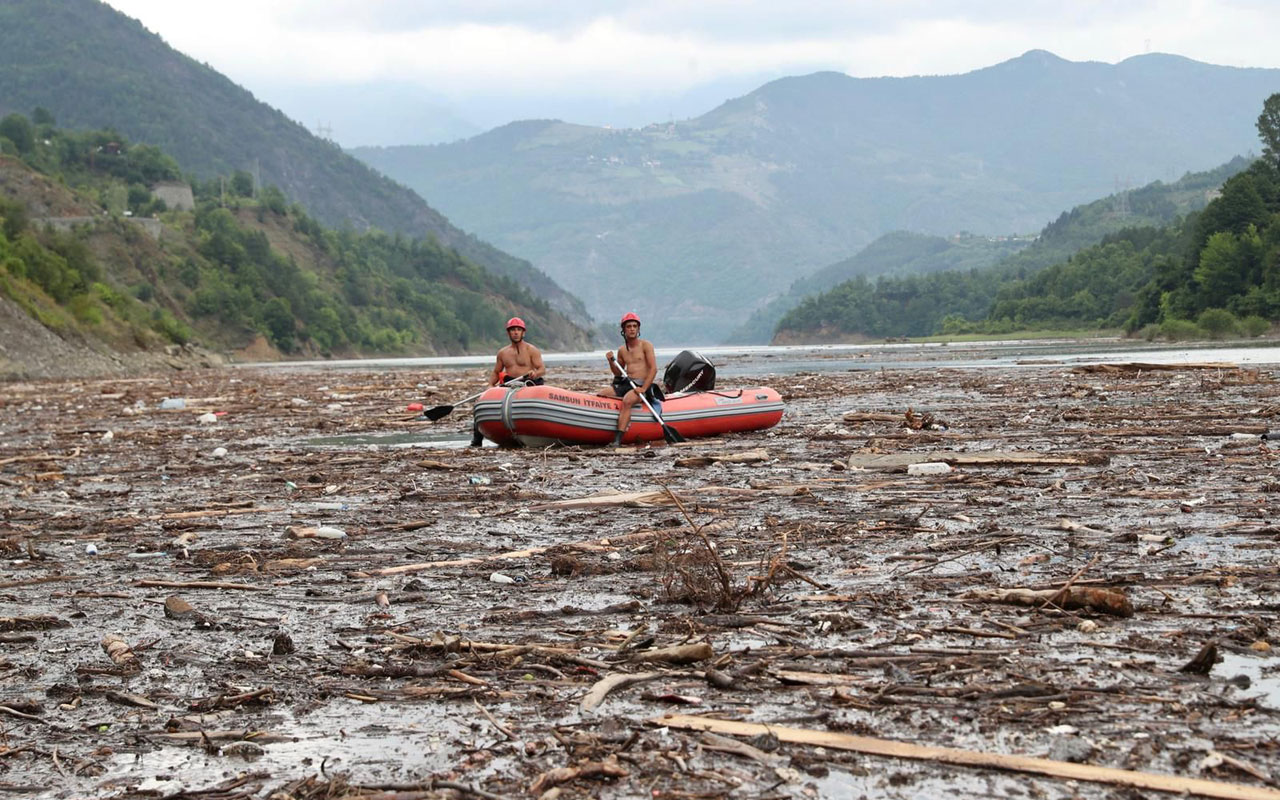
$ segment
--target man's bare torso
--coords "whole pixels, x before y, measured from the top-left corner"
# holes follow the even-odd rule
[[[620,366],[625,369],[629,377],[633,378],[638,384],[643,383],[650,373],[655,370],[655,363],[653,359],[653,351],[651,347],[645,347],[647,341],[638,338],[625,344],[617,349],[616,356]]]
[[[534,356],[540,354],[535,346],[525,343],[521,343],[518,350],[515,345],[507,345],[500,350],[497,356],[503,370],[510,376],[521,376],[531,372],[535,369]]]

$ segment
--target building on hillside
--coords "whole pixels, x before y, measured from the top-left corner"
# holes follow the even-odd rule
[[[194,197],[190,185],[184,182],[170,181],[162,181],[151,186],[151,192],[159,199],[163,200],[169,210],[185,211],[194,209]]]

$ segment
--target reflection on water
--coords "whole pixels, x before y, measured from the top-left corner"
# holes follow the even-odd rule
[[[1275,674],[1278,663],[1273,659],[1229,653],[1223,653],[1221,662],[1215,665],[1211,673],[1213,677],[1230,681],[1243,676],[1248,679],[1248,685],[1237,689],[1241,696],[1256,699],[1258,706],[1273,710],[1280,710],[1280,678]]]
[[[952,343],[899,343],[789,346],[724,346],[698,349],[716,364],[728,367],[733,375],[849,370],[935,368],[940,365],[956,368],[1021,367],[1131,361],[1157,363],[1224,362],[1248,366],[1280,365],[1280,345],[1273,341],[1220,344],[1158,344],[1119,339],[1088,340],[1034,340]],[[299,369],[466,369],[491,366],[492,353],[476,355],[420,358],[383,358],[241,364],[235,366],[278,370]],[[605,369],[602,347],[598,352],[544,353],[544,360],[551,364]],[[658,347],[659,361],[665,362],[682,350],[677,347]]]

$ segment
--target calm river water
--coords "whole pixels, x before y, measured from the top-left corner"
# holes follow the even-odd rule
[[[1275,341],[1198,344],[1155,344],[1119,339],[1091,340],[1035,340],[953,343],[895,343],[844,345],[712,347],[699,349],[709,360],[735,375],[787,374],[802,371],[832,371],[950,367],[955,368],[1005,368],[1109,362],[1184,363],[1193,362],[1226,362],[1247,366],[1280,365],[1280,344]],[[465,370],[489,367],[493,362],[492,354],[446,357],[345,359],[238,364],[234,366],[264,369],[347,369],[358,370],[443,368]],[[591,352],[543,353],[547,364],[605,369],[603,354],[605,347]],[[682,348],[657,348],[659,363],[664,364]]]

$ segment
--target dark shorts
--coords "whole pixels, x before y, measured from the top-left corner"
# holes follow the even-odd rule
[[[635,387],[635,383],[629,378],[618,376],[613,379],[612,387],[615,394],[620,398],[624,396]],[[655,384],[651,384],[645,395],[651,403],[657,403],[665,400],[665,396],[660,388]]]
[[[543,378],[535,378],[533,379],[529,379],[525,381],[525,385],[544,385],[545,382]],[[509,376],[504,373],[500,377],[499,385],[500,385],[519,376]]]

